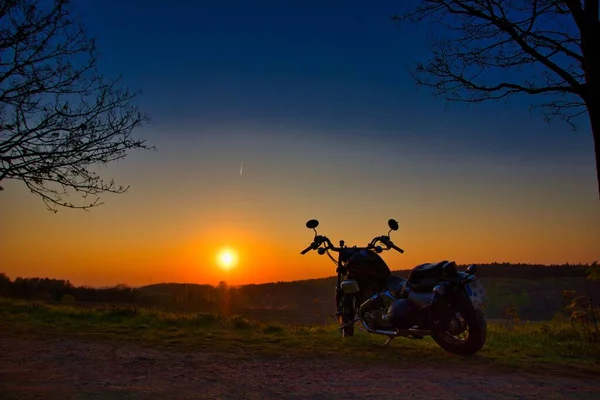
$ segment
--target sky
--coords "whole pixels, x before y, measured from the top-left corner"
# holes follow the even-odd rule
[[[400,1],[305,1],[80,0],[73,3],[102,51],[99,66],[105,77],[122,76],[124,84],[143,92],[136,102],[153,120],[135,133],[157,147],[157,152],[134,152],[125,160],[102,168],[103,174],[131,187],[125,195],[103,195],[104,205],[89,212],[63,209],[54,215],[19,182],[2,182],[5,190],[0,193],[0,270],[11,276],[45,276],[93,286],[174,282],[246,284],[334,276],[335,265],[317,253],[299,254],[313,239],[304,222],[313,218],[320,220],[319,233],[350,244],[365,245],[372,237],[386,233],[388,218],[399,220],[400,230],[391,237],[406,253],[385,252],[384,257],[392,269],[408,269],[420,263],[451,259],[461,264],[500,261],[551,264],[600,261],[600,217],[591,132],[585,118],[576,132],[562,122],[547,124],[539,114],[528,112],[528,97],[478,105],[448,104],[415,85],[406,66],[427,57],[427,29],[394,25],[389,16],[402,10]],[[225,246],[238,252],[238,264],[228,272],[218,267],[215,256]]]

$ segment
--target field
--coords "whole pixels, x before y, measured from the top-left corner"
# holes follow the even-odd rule
[[[49,398],[118,399],[133,398],[307,398],[388,398],[406,395],[412,398],[474,398],[485,397],[556,398],[600,398],[600,346],[583,333],[573,329],[569,323],[490,323],[487,345],[477,356],[467,358],[450,355],[442,350],[430,339],[417,340],[397,339],[385,350],[375,346],[372,342],[382,343],[384,338],[360,332],[353,338],[342,339],[333,325],[297,325],[252,321],[240,316],[225,317],[217,314],[170,313],[133,307],[80,308],[39,303],[0,300],[0,355],[0,397],[4,399]]]

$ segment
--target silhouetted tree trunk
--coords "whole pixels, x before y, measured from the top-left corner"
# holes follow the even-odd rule
[[[587,86],[583,89],[587,92],[584,98],[589,115],[591,128],[593,136],[595,153],[597,180],[598,188],[600,197],[600,0],[585,0],[583,8],[580,1],[570,0],[569,2],[576,24],[580,27],[581,33],[581,50],[584,57],[582,63],[585,79]]]
[[[593,106],[588,105],[590,120],[594,143],[596,168],[597,180],[599,195],[600,197],[600,105],[591,107]]]

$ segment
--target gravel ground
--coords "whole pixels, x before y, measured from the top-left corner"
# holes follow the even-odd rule
[[[333,358],[296,358],[284,354],[275,358],[244,354],[243,348],[234,354],[221,354],[210,350],[185,353],[178,351],[160,350],[124,343],[118,344],[78,339],[29,339],[16,337],[0,331],[0,399],[86,399],[90,400],[127,399],[215,399],[224,398],[273,399],[288,398],[339,399],[347,398],[374,399],[400,398],[423,399],[600,399],[600,382],[589,377],[582,379],[553,376],[530,375],[519,372],[499,372],[490,367],[473,369],[462,367],[451,369],[421,365],[412,368],[402,365],[366,363],[359,361],[353,363]]]

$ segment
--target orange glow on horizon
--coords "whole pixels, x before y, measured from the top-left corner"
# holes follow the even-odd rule
[[[349,245],[365,246],[373,237],[388,233],[387,220],[394,217],[401,227],[391,238],[405,253],[386,252],[382,256],[392,270],[409,269],[420,263],[451,259],[460,264],[501,262],[546,264],[589,263],[599,259],[600,215],[595,188],[577,174],[555,173],[548,183],[539,177],[539,168],[529,172],[531,176],[510,165],[482,165],[434,164],[405,156],[395,171],[385,168],[385,158],[372,157],[369,165],[345,164],[347,159],[364,160],[362,149],[334,154],[325,153],[326,146],[306,149],[302,143],[293,143],[293,153],[270,149],[252,163],[240,154],[226,156],[199,158],[190,153],[194,143],[184,141],[165,156],[165,163],[132,164],[125,171],[132,175],[118,180],[133,185],[125,195],[103,197],[106,204],[89,212],[61,210],[56,214],[46,211],[41,201],[17,182],[5,182],[0,197],[0,271],[11,277],[45,277],[68,280],[77,285],[105,286],[121,283],[137,286],[163,282],[181,282],[216,285],[221,281],[236,285],[321,278],[335,275],[335,267],[329,259],[312,251],[302,256],[299,252],[311,243],[314,233],[304,226],[311,217],[319,220],[318,234],[325,235],[336,245],[341,238]],[[215,258],[224,247],[236,252],[237,262],[234,268],[221,268]],[[243,158],[252,172],[240,179],[238,161]],[[164,181],[165,190],[157,191],[155,176],[175,177]],[[375,167],[381,173],[379,182],[371,174]],[[229,142],[223,144],[229,154],[235,151]],[[353,184],[362,182],[359,190]]]

